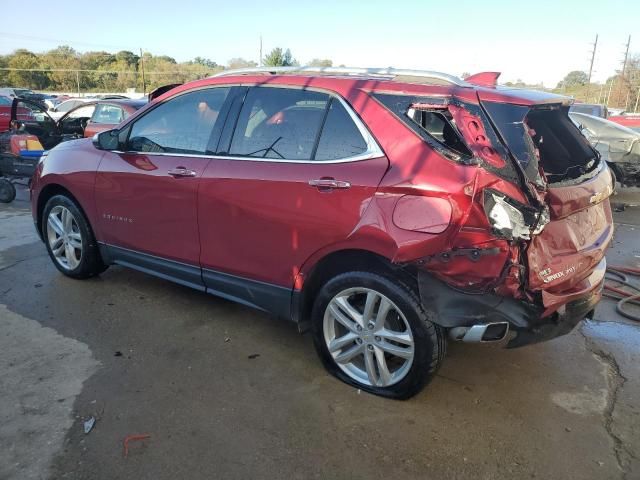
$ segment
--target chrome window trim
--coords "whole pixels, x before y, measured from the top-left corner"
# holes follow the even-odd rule
[[[224,159],[246,161],[257,161],[266,162],[311,164],[316,165],[354,162],[383,157],[385,154],[362,120],[350,105],[337,93],[326,89],[297,85],[275,84],[261,84],[253,82],[248,84],[225,84],[211,85],[178,93],[162,102],[163,103],[184,94],[208,88],[241,86],[265,88],[272,88],[295,89],[313,91],[326,94],[331,98],[337,99],[347,111],[350,117],[355,124],[367,146],[367,150],[361,154],[329,160],[280,159],[234,155],[183,154],[179,153],[123,151],[113,150],[114,153],[123,154],[135,154],[215,159]],[[156,108],[153,108],[140,117],[141,118]],[[132,124],[140,119],[136,118]]]
[[[185,154],[181,153],[153,152],[123,151],[117,150],[112,150],[111,153],[133,155],[159,156],[182,157],[207,159],[226,160],[251,161],[267,163],[291,163],[317,165],[328,164],[346,163],[367,160],[374,158],[379,158],[385,155],[381,152],[365,152],[359,155],[340,159],[316,161],[308,160],[297,160],[279,159],[256,157],[248,157],[228,155]]]

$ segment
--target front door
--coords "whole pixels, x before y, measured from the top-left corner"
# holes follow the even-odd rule
[[[200,179],[210,159],[210,145],[218,140],[214,139],[218,115],[229,93],[230,88],[213,88],[179,94],[163,102],[126,126],[121,133],[122,152],[107,152],[100,165],[96,179],[95,194],[101,236],[108,245],[110,255],[122,263],[148,265],[150,270],[166,271],[167,276],[185,275],[184,283],[201,284],[199,269],[200,242],[198,233],[197,196]]]
[[[198,196],[203,277],[209,289],[273,312],[273,302],[280,295],[284,316],[296,274],[304,262],[320,248],[345,240],[358,223],[368,200],[372,197],[389,163],[360,121],[349,112],[349,107],[339,98],[329,94],[301,89],[266,87],[250,88],[235,122],[227,122],[220,144],[218,156],[209,163],[204,173]]]

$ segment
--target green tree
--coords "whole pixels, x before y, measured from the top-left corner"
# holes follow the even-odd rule
[[[275,47],[272,51],[268,53],[264,59],[264,65],[269,66],[297,66],[298,62],[292,57],[291,51],[287,48],[285,52],[281,47]]]
[[[218,64],[216,62],[211,60],[207,58],[199,57],[199,56],[194,58],[192,62],[188,63],[194,64],[201,65],[208,68],[213,69],[218,67]]]
[[[43,68],[37,55],[25,49],[20,49],[11,54],[7,63],[9,68],[20,69],[9,72],[7,80],[10,86],[19,87],[25,87],[35,89],[43,89],[47,87],[49,83],[48,76],[42,71],[26,71],[24,70]]]
[[[8,86],[8,71],[3,69],[7,68],[8,64],[9,57],[8,56],[0,55],[0,87],[4,86]]]
[[[55,71],[47,72],[52,85],[55,89],[69,92],[78,90],[78,78],[81,65],[78,53],[72,48],[68,46],[60,46],[55,49],[51,50],[40,56],[40,62],[43,67],[54,70],[65,70],[63,71]]]
[[[583,71],[576,70],[569,72],[559,84],[557,88],[573,88],[571,87],[586,85],[588,82],[588,75]]]
[[[249,61],[239,57],[234,57],[228,61],[227,66],[230,69],[234,69],[247,68],[256,67],[257,63],[253,61]]]
[[[314,58],[307,64],[308,66],[317,67],[331,67],[334,65],[333,64],[332,60],[328,59],[322,59]]]
[[[118,52],[115,56],[117,61],[130,66],[133,67],[137,66],[139,59],[139,57],[132,52],[123,50]]]

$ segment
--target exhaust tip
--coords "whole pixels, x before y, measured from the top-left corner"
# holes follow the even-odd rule
[[[449,337],[454,340],[469,343],[494,342],[502,340],[507,336],[509,330],[509,326],[508,322],[491,322],[493,323],[475,325],[468,327],[455,327],[449,330]]]

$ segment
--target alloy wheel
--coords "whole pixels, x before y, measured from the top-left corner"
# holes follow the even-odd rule
[[[328,304],[325,311],[323,322],[324,339],[328,350],[339,368],[352,379],[365,385],[380,387],[387,387],[400,382],[408,373],[414,360],[414,340],[410,326],[404,314],[389,298],[377,291],[366,288],[349,288],[335,295]]]
[[[78,267],[82,258],[83,247],[82,238],[77,220],[73,215],[70,210],[63,206],[58,205],[52,208],[47,219],[47,236],[49,247],[56,262],[66,270],[73,270]]]

